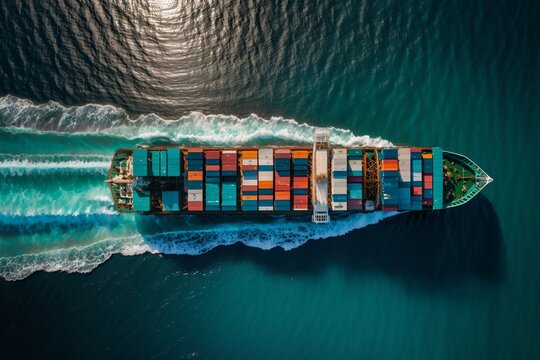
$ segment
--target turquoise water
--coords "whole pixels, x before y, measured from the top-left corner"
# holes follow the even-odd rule
[[[0,47],[4,55],[0,61],[0,343],[7,358],[275,358],[534,359],[539,357],[538,325],[540,318],[539,232],[537,227],[540,67],[539,7],[533,2],[435,2],[249,2],[113,1],[114,6],[63,1],[4,2],[0,7]],[[104,180],[113,150],[145,143],[211,145],[310,143],[316,126],[333,126],[332,141],[339,144],[400,144],[438,146],[467,155],[495,179],[475,200],[462,207],[442,212],[401,214],[396,216],[360,215],[335,219],[328,227],[317,227],[300,219],[167,219],[114,214]]]

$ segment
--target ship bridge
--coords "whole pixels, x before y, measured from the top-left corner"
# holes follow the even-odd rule
[[[312,192],[311,196],[312,200],[312,206],[313,210],[312,221],[316,223],[328,223],[330,219],[328,212],[328,162],[329,140],[329,134],[327,129],[318,129],[316,133],[313,146],[312,171]]]

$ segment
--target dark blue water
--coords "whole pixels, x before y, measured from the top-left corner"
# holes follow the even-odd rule
[[[534,359],[539,357],[540,286],[538,212],[540,60],[540,7],[536,1],[274,1],[192,1],[168,0],[59,1],[16,0],[0,3],[0,283],[0,347],[5,358],[205,358]],[[344,144],[401,144],[438,146],[468,155],[496,180],[466,206],[441,212],[404,214],[385,218],[360,216],[335,220],[330,227],[316,228],[299,220],[238,221],[208,219],[175,224],[175,232],[160,233],[172,225],[163,219],[115,215],[102,182],[114,148],[145,143],[236,144],[309,143],[315,126],[333,126],[332,140]]]

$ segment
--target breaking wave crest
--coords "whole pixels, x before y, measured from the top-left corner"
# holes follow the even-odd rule
[[[276,117],[266,120],[253,114],[245,118],[222,115],[207,115],[197,112],[171,120],[164,119],[154,114],[142,115],[132,120],[124,110],[110,105],[87,104],[83,106],[65,107],[53,101],[43,104],[35,104],[28,100],[6,95],[0,99],[0,127],[79,134],[103,134],[135,139],[166,139],[170,141],[194,144],[223,145],[234,145],[257,142],[286,143],[312,143],[316,127],[293,120]],[[348,130],[330,127],[330,139],[332,143],[345,146],[393,146],[390,142],[379,137],[375,138],[366,135],[358,136]]]

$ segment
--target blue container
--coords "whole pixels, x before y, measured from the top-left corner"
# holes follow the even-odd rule
[[[346,179],[347,175],[347,171],[332,171],[332,174],[333,178],[340,179]]]
[[[249,196],[256,196],[258,194],[257,191],[244,191],[243,190],[242,195]]]
[[[293,194],[296,195],[308,195],[308,189],[293,189]]]
[[[411,159],[420,159],[421,161],[422,157],[420,152],[419,152],[411,152]]]
[[[203,159],[203,153],[201,152],[188,152],[187,157],[187,159],[191,160],[192,159]]]
[[[232,171],[228,170],[226,171],[222,171],[221,173],[223,177],[228,177],[228,176],[232,177],[236,177],[237,176],[237,172],[236,171]]]
[[[166,211],[179,211],[180,209],[179,204],[180,194],[179,196],[179,191],[163,191],[162,193],[162,197],[163,209]]]
[[[303,165],[307,166],[308,162],[308,159],[306,158],[293,158],[293,163],[295,166],[298,165]]]
[[[433,190],[431,189],[423,189],[423,194],[424,198],[428,199],[432,199],[433,197]]]
[[[191,190],[202,190],[202,181],[196,180],[198,181],[188,181],[188,189]]]
[[[235,211],[237,210],[237,206],[235,205],[222,205],[221,208],[222,211]]]
[[[213,170],[211,171],[206,171],[205,174],[206,177],[217,177],[215,178],[219,177],[220,173],[221,172]]]
[[[259,165],[258,170],[259,171],[273,171],[273,166],[271,165]]]
[[[258,202],[258,206],[259,206],[263,207],[261,206],[268,207],[273,206],[273,200],[259,200]]]
[[[397,159],[398,157],[398,150],[393,148],[389,149],[384,149],[381,151],[381,155],[382,159]]]
[[[258,193],[261,195],[273,195],[274,193],[273,189],[258,189]]]
[[[359,157],[357,158],[361,159],[363,154],[362,155],[363,151],[362,149],[348,149],[347,153],[349,158],[355,157]]]
[[[348,190],[362,190],[362,183],[348,183]]]
[[[335,202],[346,202],[347,200],[347,194],[333,194],[332,196],[332,200]]]

